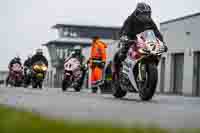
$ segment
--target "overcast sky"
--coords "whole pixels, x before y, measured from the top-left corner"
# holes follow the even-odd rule
[[[49,28],[53,25],[57,23],[75,24],[113,26],[121,26],[128,15],[130,15],[134,9],[137,1],[143,1],[141,0],[77,0],[0,0],[0,33],[1,39],[0,50],[0,70],[8,68],[6,67],[10,59],[17,54],[18,54],[24,58],[27,54],[31,53],[34,49],[38,47],[43,43],[56,38],[56,32]],[[200,0],[146,0],[152,7],[153,13],[153,17],[157,23],[171,19],[179,17],[198,12],[200,12]]]

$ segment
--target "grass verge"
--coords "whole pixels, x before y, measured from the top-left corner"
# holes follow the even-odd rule
[[[111,124],[103,123],[97,123],[79,122],[59,120],[52,120],[34,113],[24,111],[15,109],[14,108],[6,107],[2,105],[0,105],[0,133],[169,133],[169,130],[163,129],[156,127],[147,127],[139,125],[134,125],[133,127],[129,128],[121,126],[117,126],[117,127]],[[191,130],[193,133],[197,133],[199,130]],[[181,130],[181,132],[183,131],[185,130]],[[191,133],[190,131],[188,132]]]

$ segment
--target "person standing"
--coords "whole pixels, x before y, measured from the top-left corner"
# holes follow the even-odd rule
[[[97,36],[94,36],[92,41],[92,44],[90,56],[90,60],[91,76],[91,85],[92,93],[97,93],[98,87],[101,87],[102,83],[102,80],[104,69],[106,62],[107,55],[106,52],[107,44],[100,40],[101,39]]]

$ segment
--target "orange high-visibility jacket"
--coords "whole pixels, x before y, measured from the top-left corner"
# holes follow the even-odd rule
[[[95,39],[92,43],[91,52],[90,58],[93,59],[99,59],[105,62],[106,62],[107,55],[106,52],[107,44],[106,44],[98,39],[96,41]]]

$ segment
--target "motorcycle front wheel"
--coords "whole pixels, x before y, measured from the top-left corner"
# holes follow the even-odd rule
[[[158,77],[158,73],[156,64],[143,64],[142,63],[143,67],[139,67],[136,75],[138,90],[139,88],[139,94],[140,98],[144,101],[148,101],[151,100],[154,95],[156,90]],[[140,74],[139,72],[140,70]]]
[[[14,85],[16,87],[21,87],[22,83],[20,80],[15,80],[17,81],[13,81],[15,82]]]
[[[37,88],[37,86],[38,86],[36,82],[32,82],[32,88]]]
[[[74,86],[74,90],[77,92],[80,92],[81,89],[84,81],[84,75],[82,75],[82,76],[79,80],[78,82],[77,80],[77,84]]]
[[[63,92],[67,91],[67,90],[69,86],[69,81],[65,80],[63,80],[62,83],[62,90]]]
[[[38,84],[38,86],[41,90],[43,87],[43,82],[41,80]]]
[[[81,88],[80,84],[79,86],[75,87],[74,86],[74,90],[77,92],[80,92]]]

